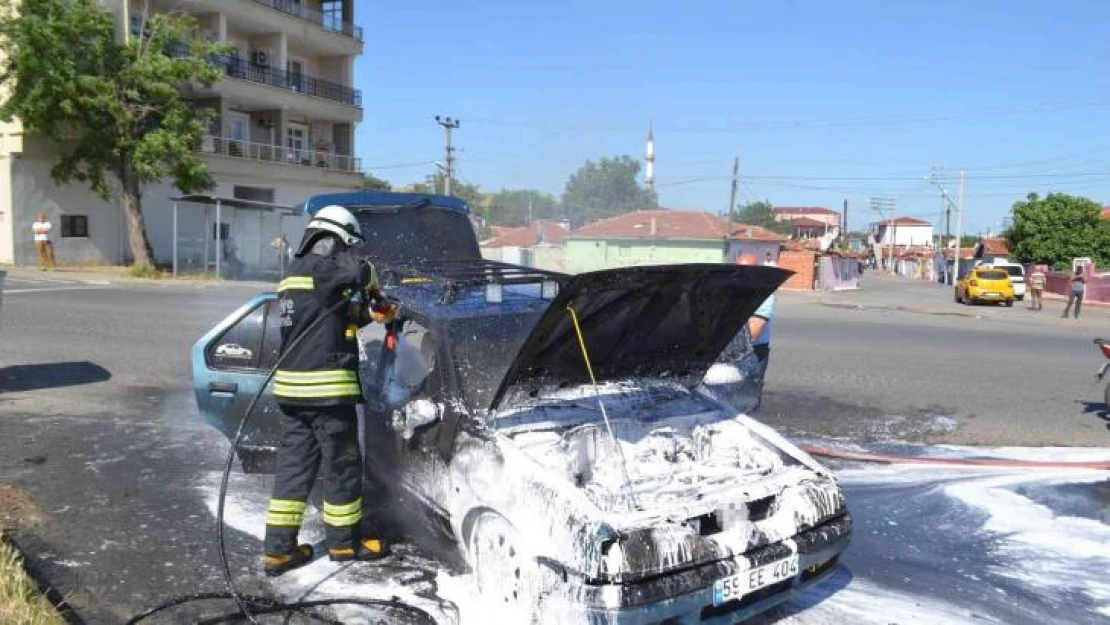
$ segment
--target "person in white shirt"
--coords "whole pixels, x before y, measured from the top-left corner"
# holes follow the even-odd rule
[[[38,255],[38,264],[41,269],[51,268],[55,267],[55,260],[53,246],[50,237],[52,225],[44,213],[40,212],[36,216],[36,220],[32,225],[32,229],[35,243]]]

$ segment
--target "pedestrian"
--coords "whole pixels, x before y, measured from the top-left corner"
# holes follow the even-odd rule
[[[266,575],[277,576],[311,561],[314,553],[311,545],[297,543],[297,537],[318,470],[323,472],[323,518],[329,555],[332,561],[368,561],[385,557],[389,552],[386,542],[363,528],[362,472],[363,464],[359,444],[356,405],[364,401],[358,374],[359,354],[357,332],[348,331],[372,321],[387,323],[397,314],[394,305],[375,310],[348,305],[347,291],[373,291],[377,281],[371,264],[358,260],[351,246],[363,240],[357,219],[345,207],[329,206],[320,209],[310,220],[287,276],[279,284],[282,366],[275,371],[273,392],[281,412],[282,435],[277,454],[273,493],[269,503],[264,544]]]
[[[50,237],[50,233],[52,229],[52,224],[43,212],[39,212],[36,216],[36,220],[32,225],[33,237],[36,247],[38,259],[38,263],[40,270],[55,267],[54,249]]]
[[[1061,318],[1066,318],[1073,304],[1075,305],[1074,314],[1074,318],[1078,319],[1085,291],[1086,276],[1085,273],[1085,265],[1081,264],[1075,268],[1075,271],[1070,281],[1070,289],[1068,302],[1064,312]]]
[[[1040,265],[1034,265],[1029,278],[1030,295],[1031,297],[1030,310],[1038,311],[1042,310],[1043,298],[1043,293],[1046,281],[1046,277]]]

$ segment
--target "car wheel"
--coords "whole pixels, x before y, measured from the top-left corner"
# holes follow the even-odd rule
[[[954,290],[954,301],[957,303],[961,303],[961,300],[960,295],[958,289]]]
[[[505,518],[495,512],[483,512],[473,525],[468,542],[468,554],[480,592],[485,599],[494,603],[498,609],[505,609],[512,614],[512,622],[527,623],[538,623],[540,591],[538,586],[539,572],[534,559],[530,559],[522,547],[526,547],[522,542],[517,531]]]
[[[1024,295],[1019,295],[1015,297],[1017,301],[1023,301],[1024,299]]]
[[[1013,307],[1014,303],[1014,300],[1010,299],[1005,301],[1005,306],[1008,307]]]
[[[1105,388],[1104,393],[1104,403],[1107,410],[1110,411],[1110,383],[1108,383]]]

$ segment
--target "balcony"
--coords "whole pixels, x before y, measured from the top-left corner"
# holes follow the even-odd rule
[[[208,56],[209,62],[223,70],[227,76],[283,89],[298,93],[322,98],[358,108],[362,107],[360,90],[315,77],[285,71],[272,67],[254,64],[244,60],[237,56],[223,55]],[[188,46],[168,46],[166,52],[168,56],[182,57],[189,56]]]
[[[333,154],[323,150],[311,148],[301,149],[292,149],[278,145],[260,144],[219,136],[204,136],[198,151],[202,154],[239,158],[266,163],[272,163],[300,167],[316,167],[348,173],[356,173],[361,171],[361,160],[353,156]]]
[[[343,21],[340,17],[313,9],[293,0],[251,0],[257,4],[263,5],[288,15],[296,17],[315,24],[327,30],[344,34],[363,42],[363,29],[351,23]]]

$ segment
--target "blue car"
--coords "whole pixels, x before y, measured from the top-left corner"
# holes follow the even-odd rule
[[[335,202],[358,214],[387,293],[401,304],[403,324],[396,350],[383,352],[384,328],[375,324],[362,329],[363,441],[370,484],[390,497],[420,504],[406,512],[425,516],[448,528],[456,547],[471,565],[482,593],[521,612],[514,622],[547,621],[597,623],[735,623],[769,609],[831,573],[850,540],[851,522],[841,490],[831,472],[772,430],[702,391],[701,379],[760,303],[790,275],[779,268],[707,264],[637,267],[568,275],[483,260],[464,204],[453,198],[372,193],[311,198],[303,208],[309,212]],[[201,338],[193,348],[194,383],[201,415],[230,438],[279,351],[276,294],[265,293],[251,299]],[[275,402],[267,392],[238,451],[247,471],[266,471],[278,437]]]

